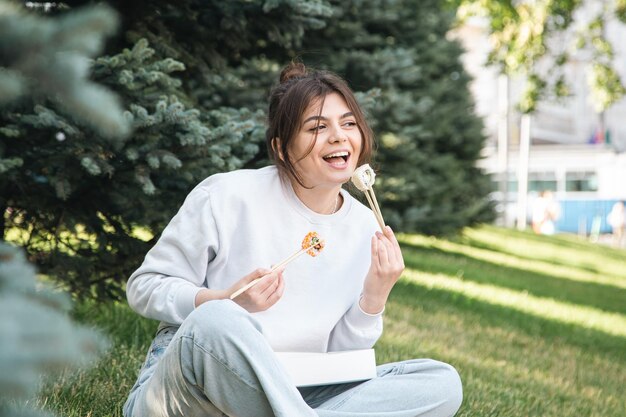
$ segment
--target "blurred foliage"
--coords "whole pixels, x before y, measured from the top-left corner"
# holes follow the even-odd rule
[[[47,415],[24,405],[28,400],[32,400],[41,382],[42,374],[59,373],[69,368],[92,363],[107,345],[96,332],[85,327],[73,325],[68,316],[69,306],[69,297],[40,286],[36,283],[34,267],[27,262],[23,251],[0,241],[0,313],[3,318],[0,322],[0,409],[0,417],[37,416]]]
[[[563,97],[570,93],[564,74],[565,65],[570,59],[584,54],[589,64],[589,84],[591,91],[591,99],[597,111],[602,112],[623,97],[626,92],[624,84],[616,70],[613,47],[607,37],[606,29],[611,21],[626,23],[626,0],[595,1],[591,0],[525,0],[521,1],[499,0],[447,0],[457,11],[457,17],[461,23],[470,17],[477,16],[486,20],[492,48],[488,61],[499,67],[502,72],[510,75],[521,74],[527,77],[528,82],[519,105],[521,112],[532,113],[542,98]]]
[[[117,29],[117,20],[113,10],[106,6],[88,7],[73,13],[68,13],[56,20],[46,19],[26,12],[13,3],[7,2],[0,5],[0,105],[5,105],[25,95],[41,98],[48,97],[65,113],[81,120],[104,137],[117,138],[126,136],[129,132],[129,127],[122,117],[122,111],[116,96],[88,80],[89,58],[101,52],[104,37],[112,34]]]
[[[54,21],[27,14],[16,3],[4,2],[0,4],[0,106],[3,118],[9,116],[23,102],[35,101],[47,98],[66,114],[71,114],[116,145],[129,133],[129,125],[123,118],[116,96],[86,79],[88,57],[100,52],[103,37],[111,33],[117,25],[116,15],[110,8],[102,6],[82,9]],[[49,416],[31,405],[44,374],[58,374],[79,365],[91,364],[106,347],[104,340],[93,330],[71,323],[68,314],[70,307],[69,296],[51,289],[36,280],[34,267],[27,261],[23,251],[3,242],[0,234],[0,314],[3,318],[0,325],[0,417]],[[3,119],[0,129],[0,191],[0,210],[4,214],[11,197],[6,191],[10,180],[6,173],[21,171],[26,164],[23,152],[16,153],[8,140],[19,140],[21,128],[6,124]],[[63,123],[63,118],[42,107],[35,106],[38,117],[24,121],[33,125],[50,126],[55,124],[58,129],[71,130],[71,126]],[[4,233],[4,221],[0,226]],[[24,188],[28,184],[17,184]]]

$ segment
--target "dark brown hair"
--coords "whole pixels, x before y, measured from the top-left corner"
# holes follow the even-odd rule
[[[282,175],[287,175],[303,185],[290,156],[290,146],[300,130],[303,116],[307,108],[317,100],[321,100],[320,113],[326,96],[332,93],[338,93],[345,100],[348,107],[353,114],[362,137],[362,144],[357,166],[370,162],[374,141],[374,136],[356,99],[353,92],[342,78],[332,72],[317,70],[309,70],[301,62],[292,62],[283,69],[280,75],[279,83],[273,87],[269,97],[268,127],[266,131],[266,142],[270,156]],[[315,143],[311,142],[310,153]],[[279,144],[273,140],[279,138]]]

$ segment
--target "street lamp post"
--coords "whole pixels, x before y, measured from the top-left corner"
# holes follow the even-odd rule
[[[518,167],[518,194],[517,217],[517,230],[525,230],[526,226],[527,212],[528,180],[528,170],[530,147],[530,130],[531,118],[530,114],[524,113],[521,118],[519,154]]]

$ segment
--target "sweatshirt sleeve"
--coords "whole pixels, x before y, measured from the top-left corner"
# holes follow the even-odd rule
[[[382,333],[383,327],[382,315],[384,310],[377,314],[368,314],[361,309],[358,299],[344,315],[336,325],[331,333],[328,347],[328,351],[338,351],[358,349],[372,348]]]
[[[127,298],[130,306],[137,312],[146,317],[179,325],[194,310],[195,296],[203,287],[208,263],[215,257],[218,249],[218,234],[211,207],[210,195],[206,189],[196,188],[189,194],[178,212],[163,231],[161,236],[155,245],[147,254],[142,264],[131,276],[127,284]]]

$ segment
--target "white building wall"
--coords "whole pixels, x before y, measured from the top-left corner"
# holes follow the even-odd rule
[[[568,172],[596,172],[599,189],[594,193],[580,193],[579,197],[602,199],[626,199],[626,98],[615,104],[604,113],[604,120],[611,137],[611,144],[587,144],[600,124],[601,117],[590,102],[587,78],[588,58],[580,52],[565,69],[574,95],[566,100],[540,103],[531,120],[531,149],[528,173],[533,174],[549,171],[559,178],[559,194],[563,197],[574,197],[565,191],[565,178]],[[476,17],[450,35],[461,42],[467,51],[462,58],[465,67],[474,79],[469,87],[476,101],[476,113],[483,118],[488,141],[484,152],[485,158],[479,165],[491,173],[497,173],[499,169],[497,149],[498,113],[498,71],[485,66],[489,48],[485,22]],[[513,110],[520,96],[525,82],[521,79],[511,79],[509,83],[509,136],[508,169],[510,178],[514,178],[518,164],[517,150],[519,142],[519,125],[520,115]],[[608,24],[608,32],[616,51],[615,65],[623,80],[626,80],[626,41],[626,26],[617,22]],[[585,18],[593,17],[593,5],[587,11]]]

